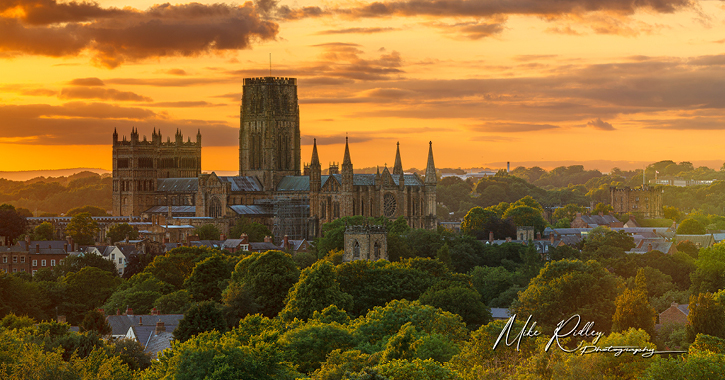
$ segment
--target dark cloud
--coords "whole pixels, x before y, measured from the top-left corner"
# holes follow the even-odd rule
[[[57,91],[52,90],[48,89],[44,89],[40,88],[42,89],[33,89],[21,90],[20,93],[24,95],[35,96],[53,96],[57,95]]]
[[[258,8],[248,2],[241,6],[193,3],[176,5],[165,4],[155,5],[145,11],[139,11],[131,9],[101,8],[97,3],[75,2],[60,4],[53,0],[4,0],[0,5],[0,12],[12,8],[22,9],[18,18],[10,16],[0,17],[0,51],[12,54],[29,54],[59,57],[76,55],[89,48],[96,64],[110,68],[116,67],[127,61],[135,61],[154,57],[177,56],[190,56],[249,48],[253,40],[273,40],[278,32],[278,24],[261,19]],[[260,6],[274,6],[274,1],[260,1]]]
[[[528,132],[545,130],[558,129],[558,126],[549,124],[534,124],[510,122],[488,122],[483,124],[468,126],[469,129],[474,131],[481,132],[513,133],[522,132]]]
[[[65,99],[96,99],[120,101],[134,101],[151,102],[153,99],[135,93],[106,88],[92,87],[72,87],[68,88],[63,88],[58,98]]]
[[[332,12],[326,11],[319,7],[315,6],[308,6],[296,9],[293,9],[285,5],[278,8],[276,12],[277,17],[287,20],[297,20],[307,18],[313,18],[320,17],[333,14]]]
[[[334,12],[353,18],[368,18],[394,16],[417,16],[422,15],[444,17],[491,17],[501,15],[516,15],[555,16],[567,14],[580,14],[589,12],[606,11],[627,15],[632,14],[639,9],[647,9],[660,13],[671,13],[684,8],[693,7],[695,2],[691,0],[539,0],[535,1],[525,0],[491,1],[469,0],[405,0],[399,1],[374,2],[351,8],[335,9]]]
[[[19,105],[10,105],[0,106],[0,118],[7,124],[3,129],[3,138],[16,140],[21,143],[56,145],[108,145],[115,127],[121,135],[133,127],[138,128],[142,136],[150,136],[153,128],[160,129],[171,134],[178,128],[187,132],[194,140],[198,129],[202,131],[204,146],[233,146],[238,135],[238,128],[225,122],[209,120],[173,120],[163,113],[156,113],[147,109],[131,107],[122,107],[99,103],[68,102],[59,107],[45,104]],[[167,135],[163,135],[165,141]]]
[[[315,138],[317,145],[331,145],[344,144],[346,136],[350,139],[350,143],[358,143],[370,141],[376,138],[373,134],[362,132],[354,132],[348,135],[347,134],[323,135],[319,136],[305,135],[301,135],[301,145],[312,145]]]
[[[181,69],[171,69],[166,71],[167,74],[182,76],[186,76],[187,74],[185,70]]]
[[[498,20],[490,22],[477,21],[463,22],[453,24],[439,23],[431,23],[428,24],[449,34],[460,36],[467,39],[473,40],[477,40],[499,34],[504,30],[505,19],[499,18]]]
[[[586,125],[599,130],[607,131],[611,131],[615,130],[615,129],[611,123],[605,122],[599,118],[595,120],[588,121]]]
[[[725,131],[725,117],[720,116],[718,117],[705,118],[703,117],[687,117],[680,119],[652,120],[644,121],[637,121],[638,124],[642,124],[648,129],[673,130],[679,130],[683,131],[690,130],[719,131]]]
[[[150,104],[147,106],[154,107],[182,108],[214,107],[223,106],[226,104],[219,104],[211,103],[204,101],[178,101],[176,102],[159,102]],[[239,117],[238,115],[235,117]]]
[[[72,80],[68,83],[69,85],[80,86],[105,86],[104,82],[101,79],[93,77],[89,77],[91,78],[77,78]]]
[[[361,27],[357,27],[355,28],[350,28],[330,30],[326,30],[315,33],[319,35],[342,34],[367,34],[380,33],[400,30],[399,28],[385,27],[367,27],[369,28]]]
[[[110,84],[131,85],[151,86],[156,87],[181,87],[205,85],[212,83],[216,83],[229,81],[229,78],[213,77],[203,78],[205,77],[196,77],[192,78],[150,78],[146,79],[132,78],[112,78],[105,81]]]

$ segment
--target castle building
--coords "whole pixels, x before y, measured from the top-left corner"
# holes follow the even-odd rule
[[[643,185],[642,187],[634,188],[626,187],[620,188],[614,187],[610,187],[611,204],[615,213],[636,215],[645,218],[663,218],[662,188],[654,186]]]
[[[357,225],[355,226],[347,226],[344,235],[344,253],[342,259],[343,262],[347,262],[361,260],[375,261],[380,260],[389,260],[387,249],[387,232],[384,226],[380,225]]]
[[[347,137],[341,166],[331,164],[328,175],[323,175],[315,139],[310,164],[301,169],[299,111],[296,78],[245,78],[240,114],[239,153],[239,176],[222,176],[201,173],[201,132],[197,133],[196,142],[184,142],[181,132],[177,131],[175,141],[162,142],[161,133],[154,130],[151,141],[139,141],[138,130],[132,129],[130,141],[120,140],[114,130],[113,151],[113,215],[140,215],[147,218],[160,214],[200,225],[209,223],[230,226],[242,215],[268,225],[279,242],[285,234],[290,239],[310,239],[321,235],[321,225],[341,217],[358,215],[374,217],[384,216],[392,220],[402,216],[413,228],[436,228],[436,189],[437,179],[431,143],[429,147],[425,178],[403,172],[399,143],[392,172],[386,167],[375,174],[355,174]],[[221,232],[228,233],[228,227]]]

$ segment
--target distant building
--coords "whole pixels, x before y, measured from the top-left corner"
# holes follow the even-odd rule
[[[571,228],[594,228],[599,226],[616,227],[622,227],[625,225],[612,215],[605,215],[601,212],[597,215],[588,215],[580,213],[576,213],[576,217],[574,219],[571,223]]]
[[[343,262],[347,262],[359,260],[367,260],[371,261],[382,260],[388,260],[387,243],[387,232],[384,226],[378,225],[358,225],[354,226],[348,226],[345,231],[344,238],[344,247]]]
[[[689,305],[687,304],[680,305],[675,302],[673,302],[670,307],[661,313],[659,313],[659,324],[676,323],[684,325],[689,323],[687,318],[689,314]]]
[[[643,186],[638,188],[623,187],[625,188],[610,187],[610,198],[614,213],[621,214],[632,214],[642,218],[651,219],[663,218],[662,188],[650,186]]]

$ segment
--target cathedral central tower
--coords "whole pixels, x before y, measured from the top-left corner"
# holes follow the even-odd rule
[[[283,176],[301,175],[299,111],[296,78],[261,77],[263,78],[244,78],[243,93],[240,114],[240,127],[239,144],[240,176],[256,176],[260,181],[266,190],[274,189]]]

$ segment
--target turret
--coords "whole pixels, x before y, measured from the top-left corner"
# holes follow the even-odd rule
[[[429,144],[429,151],[427,165],[425,175],[425,185],[433,185],[437,184],[437,179],[436,172],[433,155],[432,146],[432,140]]]
[[[116,128],[114,128],[113,139],[113,143],[115,146],[118,142],[118,134]]]
[[[400,146],[399,141],[397,144],[395,162],[393,170],[393,175],[398,175],[403,174],[403,171],[401,158],[399,146]]]
[[[198,129],[196,140],[196,142],[199,146],[201,145],[201,141],[202,137],[201,136],[200,129]]]
[[[182,145],[183,143],[183,136],[179,129],[177,127],[177,131],[175,137],[175,141],[177,145]]]
[[[353,181],[353,165],[351,161],[348,142],[348,138],[346,136],[346,141],[344,157],[341,170],[342,178],[342,185],[343,191],[352,191]]]
[[[321,166],[318,155],[316,143],[316,139],[314,139],[313,144],[313,148],[311,161],[309,166],[310,176],[310,192],[319,192],[321,185]]]
[[[131,143],[134,144],[139,142],[139,135],[137,129],[133,128],[132,127],[131,138]]]

